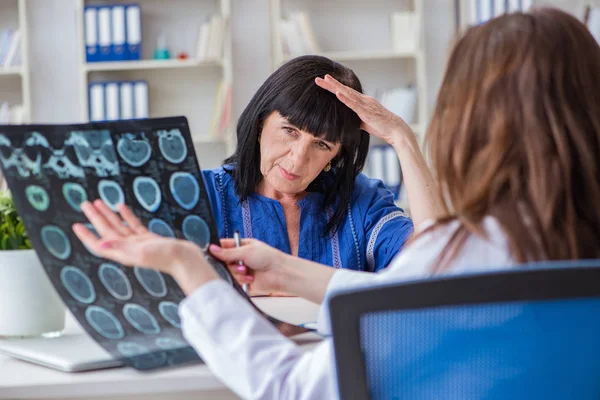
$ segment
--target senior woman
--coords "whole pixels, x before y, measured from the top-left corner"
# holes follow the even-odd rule
[[[361,120],[353,111],[337,100],[335,95],[323,90],[315,84],[315,78],[328,74],[357,91],[362,92],[360,81],[352,70],[321,56],[303,56],[289,61],[272,74],[258,90],[240,117],[237,127],[237,149],[221,168],[203,172],[220,237],[231,238],[237,229],[244,238],[255,238],[289,254],[337,268],[375,272],[385,267],[402,247],[413,231],[413,223],[394,203],[393,195],[381,182],[360,174],[368,152],[369,135],[361,129]]]

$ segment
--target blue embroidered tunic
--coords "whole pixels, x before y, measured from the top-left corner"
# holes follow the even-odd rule
[[[370,179],[361,173],[356,179],[353,194],[346,214],[338,230],[333,234],[325,233],[326,225],[335,210],[331,206],[322,211],[323,193],[311,192],[298,203],[300,210],[298,257],[338,268],[375,272],[386,267],[402,247],[413,232],[413,224],[403,211],[395,205],[392,193],[383,184],[380,180]],[[225,238],[233,237],[233,231],[238,230],[244,238],[254,238],[262,241],[289,254],[290,246],[283,208],[279,202],[256,193],[249,196],[247,200],[240,203],[240,198],[236,193],[234,179],[223,167],[213,170],[203,170],[203,176],[220,237]]]

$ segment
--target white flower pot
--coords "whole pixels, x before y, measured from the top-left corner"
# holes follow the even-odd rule
[[[0,336],[35,336],[60,333],[64,329],[65,323],[66,308],[50,281],[37,255],[34,250],[12,250],[10,251],[0,251]]]

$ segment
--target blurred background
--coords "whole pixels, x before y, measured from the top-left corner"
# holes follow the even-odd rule
[[[183,115],[188,117],[201,168],[216,168],[235,145],[235,122],[250,98],[271,72],[288,59],[301,54],[321,54],[347,65],[357,73],[366,91],[409,122],[420,137],[424,134],[442,77],[449,48],[461,30],[502,14],[547,5],[565,9],[586,22],[598,38],[600,21],[597,11],[598,2],[573,0],[222,0],[0,0],[0,123],[63,123]],[[398,163],[382,144],[374,141],[366,173],[385,180],[390,188],[396,188],[401,203],[399,167],[391,164]]]

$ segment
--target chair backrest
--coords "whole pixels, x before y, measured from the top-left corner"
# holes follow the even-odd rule
[[[341,400],[360,399],[443,399],[447,400],[480,399],[580,399],[600,399],[600,259],[592,261],[534,264],[500,272],[442,277],[334,295],[330,301],[330,312]]]

